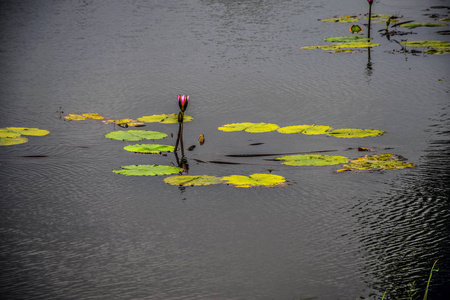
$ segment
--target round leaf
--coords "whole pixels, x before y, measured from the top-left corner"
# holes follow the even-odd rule
[[[220,127],[217,129],[228,132],[235,131],[240,131],[244,130],[247,132],[251,133],[255,133],[270,132],[278,129],[279,127],[278,125],[269,123],[252,123],[247,122],[243,123],[239,123],[227,124]]]
[[[138,118],[139,121],[149,123],[155,122],[164,123],[178,123],[178,114],[174,113],[169,115],[165,114],[158,115],[144,116],[140,118]],[[193,116],[184,115],[183,120],[183,122],[193,121]]]
[[[282,184],[286,181],[284,177],[278,175],[270,174],[253,174],[248,176],[238,175],[234,175],[222,177],[223,180],[228,184],[232,184],[238,187],[243,187],[266,186],[274,186]]]
[[[312,154],[308,154],[304,155],[292,155],[280,157],[274,160],[283,160],[282,164],[294,166],[316,166],[335,165],[343,163],[347,163],[350,159],[348,157],[340,156],[320,155]]]
[[[29,140],[25,137],[20,136],[16,137],[0,137],[0,146],[6,146],[20,144],[25,143]]]
[[[201,186],[208,185],[224,183],[222,179],[218,177],[205,175],[180,175],[178,176],[174,176],[168,177],[164,179],[164,182],[172,185],[183,186]]]
[[[361,129],[347,128],[343,128],[341,129],[337,129],[327,132],[328,135],[340,138],[360,138],[378,136],[383,135],[386,131],[377,130],[369,129]]]
[[[50,133],[49,131],[36,128],[17,127],[7,127],[8,130],[14,131],[19,133],[23,135],[38,136],[44,136]]]
[[[137,153],[151,153],[172,152],[174,151],[174,146],[167,145],[153,144],[137,144],[135,145],[129,145],[124,147],[124,150]]]
[[[3,128],[1,129],[0,130],[0,138],[9,138],[20,137],[21,135],[21,133]]]
[[[148,176],[167,175],[179,173],[184,169],[172,166],[159,165],[153,164],[155,165],[137,165],[121,166],[121,170],[113,170],[114,173],[121,174],[128,176]]]
[[[139,141],[145,139],[162,139],[168,136],[167,135],[167,134],[159,132],[154,131],[142,130],[130,130],[126,131],[114,131],[106,134],[105,137],[111,139],[115,140],[130,141]]]
[[[373,38],[370,38],[358,36],[354,35],[356,36],[347,36],[331,37],[323,39],[324,41],[333,42],[344,42],[361,41],[368,41],[372,39]]]
[[[294,125],[292,126],[288,126],[280,128],[277,131],[281,133],[288,134],[300,133],[304,131],[306,129],[314,125]]]
[[[250,123],[246,122],[247,123],[239,123],[227,124],[220,127],[218,129],[226,132],[241,131],[242,131],[251,126],[255,124],[254,123]]]
[[[392,154],[380,154],[378,155],[367,155],[351,161],[349,164],[344,164],[344,169],[339,170],[337,171],[360,170],[385,170],[402,169],[416,166],[414,164],[402,161],[401,162],[402,158]]]

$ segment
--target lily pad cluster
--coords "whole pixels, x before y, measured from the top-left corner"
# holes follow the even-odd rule
[[[205,175],[185,175],[173,176],[165,178],[164,182],[172,185],[183,186],[199,186],[217,184],[222,184],[233,185],[237,187],[244,187],[246,188],[262,186],[269,187],[273,187],[283,185],[287,180],[283,177],[278,175],[272,174],[268,174],[258,173],[247,176],[241,175],[235,175],[220,177]]]
[[[143,122],[150,123],[154,122],[165,123],[178,123],[178,115],[175,113],[169,115],[165,114],[157,115],[145,116],[138,118],[138,120]],[[184,115],[183,120],[183,122],[188,122],[193,120],[193,116]]]
[[[239,123],[225,124],[217,129],[227,132],[240,131],[244,131],[252,133],[256,133],[276,131],[285,134],[291,134],[300,133],[308,135],[319,135],[323,134],[340,138],[358,138],[378,136],[382,135],[386,132],[381,130],[367,129],[346,128],[338,129],[334,129],[330,126],[313,124],[309,125],[296,125],[281,127],[275,124],[267,123],[254,123],[247,122],[243,123]]]
[[[0,128],[0,146],[16,145],[28,142],[28,138],[21,135],[32,136],[44,136],[50,133],[49,131],[41,129],[36,128],[18,127],[7,127],[5,128]]]
[[[78,114],[70,114],[64,117],[66,119],[76,121],[80,121],[90,119],[104,119],[104,117],[99,115],[98,113],[85,113],[80,115]]]
[[[114,124],[123,127],[140,126],[144,126],[144,123],[152,123],[157,122],[165,124],[170,123],[178,123],[177,113],[172,114],[164,114],[144,116],[139,118],[137,120],[126,118],[122,119],[118,119],[104,120],[103,123],[108,124]],[[68,120],[79,121],[90,119],[106,119],[97,113],[85,113],[81,114],[69,114],[63,118]],[[193,120],[193,116],[184,115],[184,122],[188,122]]]
[[[426,52],[429,54],[439,54],[450,53],[450,42],[447,42],[435,40],[413,41],[407,41],[403,42],[400,44],[404,47],[421,47],[429,49]]]
[[[130,119],[119,119],[115,120],[104,120],[103,123],[108,124],[115,124],[121,127],[125,127],[125,128],[129,127],[138,126],[142,126],[145,124],[142,122],[140,122],[136,120]]]

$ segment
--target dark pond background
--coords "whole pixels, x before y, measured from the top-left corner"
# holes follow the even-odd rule
[[[28,143],[0,148],[0,291],[4,299],[355,299],[361,297],[379,300],[386,290],[390,299],[406,299],[415,286],[418,298],[422,298],[431,268],[437,258],[439,271],[432,274],[429,299],[444,299],[449,295],[450,277],[450,163],[449,124],[450,56],[403,52],[396,40],[450,40],[449,36],[435,33],[449,27],[402,29],[416,34],[391,36],[391,42],[378,32],[385,24],[374,24],[372,35],[381,46],[351,54],[332,54],[322,50],[301,50],[301,46],[322,45],[325,37],[349,35],[347,23],[321,23],[318,19],[368,12],[366,0],[331,1],[319,0],[218,0],[0,1],[0,127],[12,126],[35,127],[52,131],[47,137],[30,137]],[[96,112],[108,118],[137,118],[147,115],[177,112],[176,94],[190,94],[188,113],[196,119],[185,125],[184,145],[198,145],[187,156],[191,173],[218,176],[274,172],[290,181],[287,187],[246,189],[222,185],[181,188],[165,184],[162,177],[126,177],[111,172],[129,164],[175,164],[175,155],[139,155],[122,150],[129,143],[104,139],[104,133],[122,129],[93,120],[79,122],[62,120],[59,114]],[[288,167],[261,157],[227,157],[232,154],[261,154],[322,151],[356,158],[364,154],[354,149],[361,146],[375,149],[377,153],[395,153],[418,166],[412,169],[369,173],[335,173],[336,167]],[[280,125],[318,124],[341,128],[372,128],[388,131],[381,138],[341,139],[326,136],[286,135],[274,132],[259,134],[221,132],[216,127],[233,122],[268,122]],[[436,21],[425,14],[449,15],[448,8],[429,8],[450,4],[439,0],[421,1],[375,0],[372,13],[404,15],[404,20]],[[143,128],[176,134],[177,125],[154,124]],[[234,162],[239,164],[201,163],[197,160]],[[201,148],[196,142],[201,133],[207,141]],[[174,144],[176,139],[169,137],[163,143]]]

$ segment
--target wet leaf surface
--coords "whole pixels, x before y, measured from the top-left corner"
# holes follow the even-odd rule
[[[327,132],[328,135],[340,138],[358,138],[371,137],[383,135],[386,132],[381,130],[366,129],[344,128],[340,129],[337,129]]]
[[[178,176],[173,176],[165,178],[164,181],[165,183],[178,186],[203,186],[217,184],[221,184],[225,182],[219,177],[204,175],[180,175]]]
[[[402,169],[406,168],[415,167],[414,164],[403,161],[404,160],[402,157],[392,154],[380,154],[376,155],[367,155],[354,160],[351,160],[349,164],[344,164],[342,169],[336,171],[340,172],[344,171],[363,170],[369,171],[372,170],[387,170]]]
[[[121,170],[113,170],[114,173],[120,174],[128,176],[150,176],[165,175],[169,175],[179,173],[183,171],[183,169],[178,167],[162,165],[158,165],[154,164],[155,165],[137,165],[121,166]]]
[[[154,154],[164,152],[173,152],[174,150],[174,146],[169,145],[153,144],[137,144],[135,145],[129,145],[124,147],[124,150],[137,153],[143,153]]]
[[[278,125],[269,123],[252,123],[246,122],[244,123],[239,123],[227,124],[222,126],[218,128],[219,130],[227,132],[238,131],[244,131],[252,133],[256,133],[269,132],[277,130],[279,127]]]
[[[322,155],[316,154],[307,154],[303,155],[292,155],[280,157],[274,160],[278,160],[285,161],[282,164],[294,166],[318,166],[335,165],[343,163],[347,163],[349,161],[349,157],[339,156]]]
[[[169,115],[167,114],[145,116],[138,118],[139,121],[147,123],[157,122],[162,123],[178,123],[178,114],[174,113]],[[188,122],[193,120],[193,117],[186,115],[184,115],[183,122]]]
[[[280,185],[286,182],[284,177],[278,175],[272,174],[253,174],[248,176],[238,175],[234,175],[222,177],[222,180],[226,181],[227,184],[232,184],[238,187],[247,187],[245,188],[260,186],[266,186],[270,187]]]
[[[65,119],[79,121],[89,119],[103,119],[105,118],[101,116],[96,113],[85,113],[81,115],[75,114],[69,114],[69,115],[64,117]]]
[[[111,139],[115,140],[130,141],[139,141],[145,139],[162,139],[168,136],[167,135],[167,134],[160,132],[144,130],[129,130],[127,131],[114,131],[106,134],[105,137]]]

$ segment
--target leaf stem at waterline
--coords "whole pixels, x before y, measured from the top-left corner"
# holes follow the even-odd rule
[[[434,269],[435,266],[438,261],[439,260],[436,260],[433,265],[430,272],[429,278],[427,283],[426,292],[425,290],[424,300],[427,300],[428,295],[428,291],[431,279],[433,272],[434,271],[439,271],[439,269]]]

